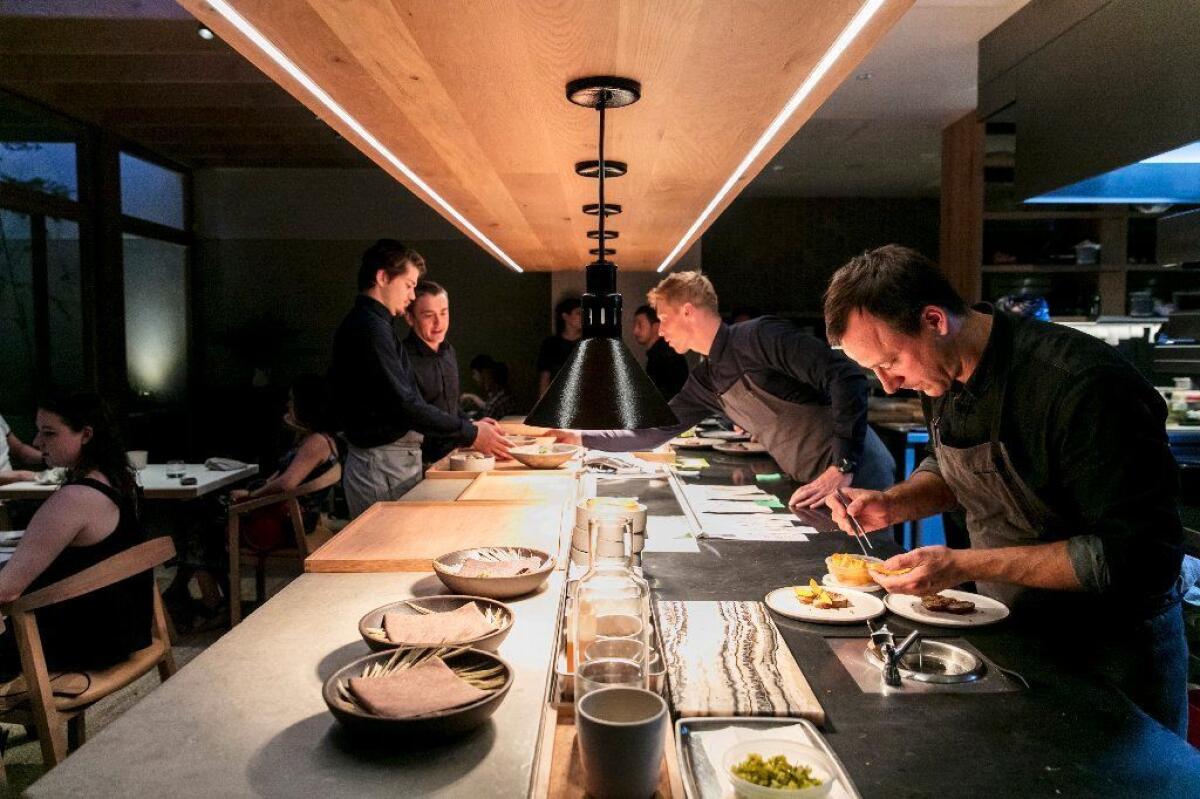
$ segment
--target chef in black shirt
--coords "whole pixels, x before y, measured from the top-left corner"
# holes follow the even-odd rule
[[[425,269],[422,257],[399,241],[383,238],[364,252],[358,275],[359,296],[335,334],[329,379],[330,388],[349,446],[342,482],[351,515],[355,517],[375,502],[399,498],[421,479],[422,469],[420,446],[424,435],[444,437],[487,454],[506,457],[509,444],[495,424],[485,421],[472,422],[428,404],[419,394],[410,361],[393,328],[393,320],[414,300],[415,288]]]
[[[1166,405],[1158,393],[1111,345],[1065,326],[1009,316],[982,304],[969,309],[934,264],[910,249],[892,245],[856,257],[835,274],[825,297],[826,330],[854,361],[873,370],[889,393],[905,387],[922,392],[932,450],[908,480],[882,492],[848,489],[848,507],[832,496],[827,501],[841,527],[850,532],[849,512],[869,531],[960,507],[965,511],[970,542],[968,550],[929,545],[889,559],[883,567],[911,572],[877,578],[889,591],[923,596],[972,580],[978,591],[1008,604],[1018,622],[1046,631],[1045,646],[1066,649],[1071,662],[1091,668],[1114,683],[1149,715],[1183,736],[1186,725],[1186,655],[1178,585],[1183,536],[1177,510],[1179,481],[1165,431]]]
[[[582,337],[582,319],[581,300],[577,297],[568,297],[559,301],[554,309],[555,334],[544,339],[540,345],[535,367],[538,374],[538,397],[544,395],[558,372],[571,356]]]
[[[709,280],[699,273],[684,271],[667,276],[648,296],[660,319],[660,334],[676,352],[694,351],[707,358],[691,373],[682,390],[669,403],[680,423],[675,426],[636,430],[584,431],[582,435],[556,430],[559,439],[606,451],[629,451],[655,447],[714,413],[723,414],[748,432],[755,434],[781,468],[801,485],[790,499],[793,507],[818,505],[836,489],[851,485],[882,489],[894,483],[894,461],[876,434],[867,425],[867,380],[863,371],[838,352],[785,319],[766,316],[731,325],[723,323],[718,312],[718,298]]]
[[[690,371],[685,357],[673,350],[661,336],[659,319],[653,308],[648,305],[642,305],[635,311],[632,331],[633,337],[639,345],[646,348],[646,373],[665,399],[669,400],[681,390],[686,381]]]
[[[436,282],[422,279],[415,288],[415,300],[409,305],[404,314],[411,330],[402,343],[413,369],[418,389],[426,402],[451,415],[462,416],[459,409],[460,382],[456,352],[452,344],[446,339],[450,324],[449,301],[448,292]],[[421,446],[423,460],[426,467],[443,457],[458,445],[454,437],[425,436]]]

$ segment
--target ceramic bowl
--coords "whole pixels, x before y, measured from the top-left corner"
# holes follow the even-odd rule
[[[450,471],[479,472],[489,471],[495,469],[495,458],[491,456],[485,456],[472,450],[465,450],[453,453],[449,457],[449,467]]]
[[[538,557],[542,559],[542,566],[532,572],[512,577],[460,577],[452,570],[469,558],[478,556],[480,548],[459,550],[444,554],[433,560],[433,568],[439,579],[453,591],[460,594],[498,599],[513,598],[534,592],[548,579],[555,566],[555,559],[544,551],[522,547],[487,547],[489,551],[503,550],[515,557]]]
[[[855,565],[847,566],[835,564],[831,555],[825,559],[828,572],[843,586],[848,588],[863,587],[873,587],[875,583],[866,564],[883,562],[881,558],[874,557],[853,555],[852,557],[865,562],[862,566]]]
[[[438,595],[394,602],[371,610],[360,619],[358,627],[360,634],[369,647],[375,651],[390,651],[400,647],[425,646],[466,646],[487,651],[497,651],[500,644],[508,635],[515,621],[515,615],[509,606],[496,600],[479,596],[455,595]],[[501,614],[504,622],[491,633],[472,639],[434,644],[426,642],[410,642],[396,643],[369,633],[368,630],[383,628],[384,613],[398,613],[410,616],[419,613],[414,605],[436,612],[452,611],[474,601],[485,614],[490,609]]]
[[[498,664],[504,668],[506,678],[503,685],[475,703],[410,718],[396,719],[374,715],[339,696],[338,685],[361,674],[365,667],[374,663],[386,663],[394,654],[393,650],[374,653],[353,661],[331,675],[323,685],[323,698],[330,711],[347,732],[379,741],[400,740],[422,741],[458,737],[485,723],[502,703],[513,683],[513,669],[507,662],[496,654],[476,649],[468,649],[458,654],[444,658],[447,664],[487,668]]]
[[[552,444],[535,444],[510,448],[509,453],[515,460],[532,469],[551,469],[558,468],[581,452],[582,448],[577,446],[559,443]]]
[[[741,742],[729,748],[722,759],[725,773],[733,787],[737,796],[752,799],[819,799],[829,794],[835,779],[835,771],[832,764],[824,753],[815,748],[783,739],[771,739],[765,737]],[[767,759],[777,755],[784,755],[793,766],[810,766],[813,776],[821,780],[821,785],[800,789],[773,788],[757,785],[734,775],[731,768],[743,761],[750,753],[756,753]]]

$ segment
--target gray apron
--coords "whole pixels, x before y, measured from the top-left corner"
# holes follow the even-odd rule
[[[1066,650],[1070,659],[1087,666],[1110,680],[1147,714],[1181,736],[1186,734],[1187,704],[1187,652],[1177,591],[1164,601],[1164,608],[1146,619],[1122,620],[1100,610],[1096,597],[1087,593],[1029,588],[1010,584],[976,581],[977,591],[1006,603],[1014,612],[1034,610],[1024,617],[1038,620],[1049,634],[1045,645]],[[1007,367],[1001,375],[1000,400],[991,424],[989,442],[972,447],[956,448],[942,443],[939,422],[948,397],[943,397],[929,426],[942,477],[965,510],[971,547],[983,549],[1034,544],[1063,539],[1064,522],[1038,498],[1016,471],[999,434],[1007,383]]]
[[[988,442],[970,447],[950,447],[941,440],[940,420],[950,395],[941,398],[930,426],[935,455],[943,478],[964,510],[971,548],[982,549],[1029,545],[1058,539],[1047,532],[1059,524],[1056,516],[1021,478],[1014,469],[1007,449],[999,437],[1007,384],[1007,369],[1000,376],[1000,400],[991,423]],[[978,581],[976,586],[980,593],[995,598],[1012,608],[1037,604],[1054,599],[1066,599],[1063,592],[1048,591],[1001,583]]]
[[[832,444],[834,436],[832,407],[827,405],[799,404],[778,398],[756,385],[747,375],[743,375],[719,397],[727,416],[741,428],[756,435],[772,457],[789,476],[802,483],[808,483],[834,463]],[[854,476],[852,486],[879,490],[889,487],[894,483],[895,462],[878,436],[868,426],[862,460]]]

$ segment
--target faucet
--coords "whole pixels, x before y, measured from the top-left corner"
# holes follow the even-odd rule
[[[893,687],[900,687],[902,683],[899,668],[899,664],[904,656],[912,646],[920,640],[920,632],[914,629],[897,647],[893,635],[886,625],[876,630],[868,622],[872,643],[879,652],[883,662],[883,678],[886,685]]]

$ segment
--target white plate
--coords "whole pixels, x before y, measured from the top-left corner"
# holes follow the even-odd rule
[[[15,546],[22,538],[24,534],[25,530],[12,530],[8,531],[0,531],[0,545],[7,546]]]
[[[800,602],[793,593],[794,585],[774,590],[764,598],[767,606],[784,616],[803,621],[819,623],[838,624],[858,623],[879,617],[885,613],[885,605],[879,598],[864,592],[847,589],[837,591],[851,602],[850,607],[833,609],[820,609]]]
[[[704,437],[726,441],[748,441],[751,437],[750,433],[728,430],[705,431]]]
[[[830,573],[826,573],[821,580],[822,584],[828,587],[840,590],[845,589],[861,591],[873,593],[883,591],[883,587],[877,583],[873,583],[869,585],[857,586],[845,585],[841,583]]]
[[[937,592],[950,598],[974,602],[976,606],[972,613],[961,615],[931,612],[922,606],[920,597],[906,594],[888,594],[884,599],[887,608],[898,615],[911,620],[935,626],[954,627],[974,627],[992,624],[1005,619],[1011,611],[1003,604],[992,598],[970,592],[949,589]]]
[[[762,444],[757,442],[743,441],[741,442],[722,442],[713,444],[713,449],[722,453],[740,455],[750,455],[767,454],[767,448]]]
[[[674,447],[681,449],[704,449],[711,448],[715,445],[721,443],[717,440],[703,437],[681,437],[672,439],[669,443]]]

